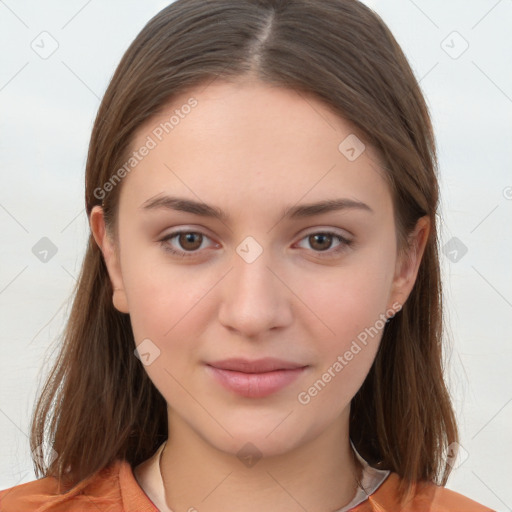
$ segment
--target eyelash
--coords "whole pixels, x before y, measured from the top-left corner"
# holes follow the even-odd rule
[[[329,231],[318,231],[316,232],[312,232],[304,236],[300,241],[308,238],[314,235],[324,235],[331,236],[339,241],[340,245],[334,250],[328,249],[324,251],[317,251],[313,250],[318,256],[325,258],[334,257],[353,245],[353,241],[349,240],[335,232]],[[181,234],[200,234],[209,239],[205,234],[198,231],[186,230],[179,230],[171,233],[161,240],[160,243],[165,251],[177,256],[184,257],[194,257],[200,250],[190,251],[180,251],[171,247],[167,242],[180,235]]]

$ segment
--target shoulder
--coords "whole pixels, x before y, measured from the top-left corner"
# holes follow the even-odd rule
[[[368,500],[359,506],[353,509],[353,512],[436,512],[496,512],[492,509],[482,505],[465,496],[444,487],[438,486],[432,483],[421,483],[417,484],[411,497],[400,507],[398,500],[397,490],[400,482],[400,477],[395,473],[391,473],[388,477],[374,493],[369,496]]]
[[[28,482],[0,491],[0,512],[91,512],[131,512],[136,510],[142,512],[156,512],[157,510],[136,482],[130,464],[125,460],[117,460],[81,482],[66,493],[62,490],[58,480],[54,477],[46,477]]]

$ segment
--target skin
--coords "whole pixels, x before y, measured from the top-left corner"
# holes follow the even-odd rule
[[[90,217],[91,230],[102,251],[115,292],[112,301],[118,310],[130,314],[136,345],[148,337],[161,353],[145,370],[168,403],[169,438],[160,463],[168,507],[176,512],[196,509],[202,511],[241,510],[319,511],[335,510],[347,504],[355,494],[358,469],[352,460],[348,428],[350,402],[368,374],[380,341],[381,331],[306,405],[298,402],[298,393],[309,389],[349,348],[359,333],[370,327],[389,309],[405,302],[413,286],[430,228],[427,217],[418,220],[408,257],[398,257],[392,198],[378,165],[378,156],[370,146],[353,162],[338,150],[339,143],[356,130],[314,97],[247,79],[236,84],[219,81],[175,97],[162,113],[139,129],[132,148],[140,148],[153,129],[193,96],[199,104],[121,181],[117,241],[107,236],[101,207],[94,207]],[[244,398],[221,387],[205,370],[205,363],[230,357],[260,358],[269,356],[310,365],[292,384],[265,398]],[[162,192],[220,207],[230,216],[226,221],[165,209],[143,212],[141,204]],[[372,210],[346,209],[293,220],[281,217],[285,207],[344,197],[366,203]],[[175,237],[164,243],[193,256],[181,257],[166,252],[160,240],[181,228],[204,235],[191,243]],[[235,250],[248,235],[255,239],[264,252],[249,264]],[[249,441],[263,457],[248,468],[236,454]],[[319,241],[311,236],[329,230],[353,242],[347,247],[337,239]]]

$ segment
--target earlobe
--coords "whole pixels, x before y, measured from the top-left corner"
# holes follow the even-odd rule
[[[106,231],[104,219],[103,210],[101,206],[95,206],[91,212],[89,221],[92,234],[103,255],[113,289],[113,305],[120,312],[125,313],[129,312],[127,299],[124,287],[119,259],[115,244]]]
[[[120,312],[125,313],[129,313],[129,309],[125,292],[123,288],[114,288],[113,299],[113,304],[116,309]]]
[[[418,220],[414,230],[408,237],[408,248],[397,259],[393,283],[392,292],[390,298],[390,304],[395,303],[404,304],[412,290],[417,277],[418,272],[429,236],[430,230],[430,220],[428,216],[424,216]]]

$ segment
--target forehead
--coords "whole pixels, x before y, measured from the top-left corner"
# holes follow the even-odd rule
[[[330,195],[338,195],[389,206],[390,198],[377,155],[371,147],[363,143],[355,128],[313,96],[294,90],[251,81],[233,83],[218,81],[192,89],[176,96],[137,131],[131,150],[137,151],[145,146],[150,147],[124,180],[121,195],[128,204],[137,206],[153,195],[164,192],[180,192],[189,197],[216,203],[220,200],[230,204],[261,206],[266,210],[271,204],[297,202],[303,197],[307,202]]]

